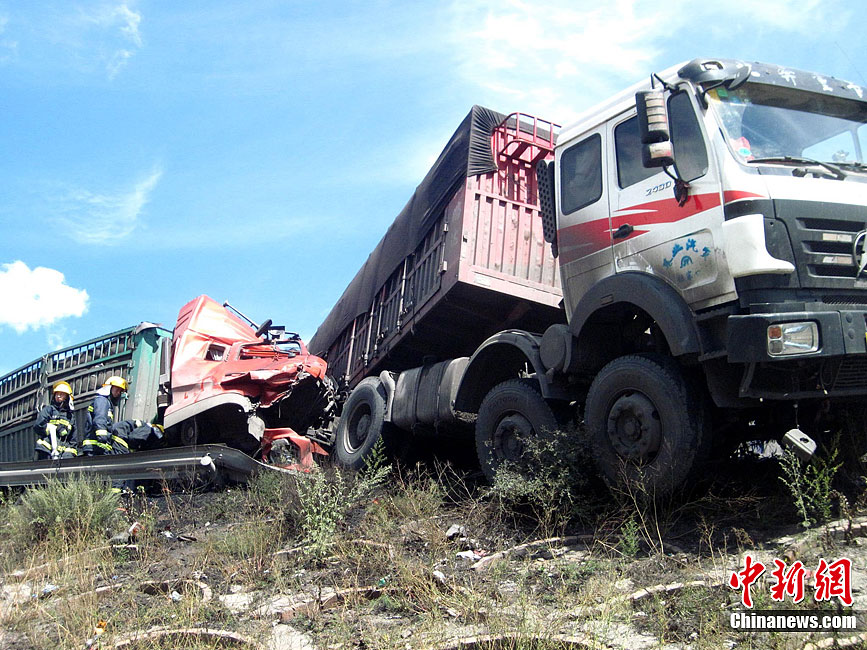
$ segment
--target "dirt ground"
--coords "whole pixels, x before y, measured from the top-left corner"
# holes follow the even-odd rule
[[[733,571],[741,570],[747,551],[770,568],[751,589],[757,609],[814,610],[819,607],[838,613],[867,611],[867,520],[852,501],[837,520],[804,531],[772,462],[731,466],[695,499],[665,508],[612,507],[590,527],[577,525],[562,531],[535,530],[514,518],[510,526],[488,516],[489,506],[470,489],[462,502],[433,485],[394,482],[346,514],[329,552],[313,557],[305,548],[274,532],[281,508],[259,511],[242,485],[205,492],[171,492],[137,496],[125,503],[125,525],[145,521],[140,533],[84,553],[87,563],[18,553],[0,585],[0,647],[21,650],[28,648],[85,648],[99,618],[108,623],[93,647],[251,647],[275,649],[412,648],[748,648],[863,647],[867,628],[859,614],[857,630],[836,632],[784,632],[731,629],[730,614],[743,610],[738,592],[727,585]],[[828,560],[851,559],[852,608],[842,608],[836,599],[818,605],[809,577],[803,602],[770,600],[774,558],[815,570],[821,558]],[[167,636],[166,630],[187,629],[183,636]]]

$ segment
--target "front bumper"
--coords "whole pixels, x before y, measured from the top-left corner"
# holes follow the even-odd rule
[[[867,396],[867,310],[830,310],[772,313],[729,316],[727,324],[726,347],[729,363],[742,363],[747,365],[740,389],[741,396],[784,398],[835,396]],[[773,356],[768,353],[768,326],[803,321],[816,323],[819,333],[819,347],[817,351],[793,356]]]
[[[787,357],[786,360],[794,360],[855,354],[867,354],[867,310],[841,311],[839,310],[757,314],[728,317],[726,350],[727,348],[729,362],[778,362],[782,358],[769,355],[767,348],[767,330],[770,325],[809,321],[817,324],[819,331],[819,347],[817,351],[794,357]]]

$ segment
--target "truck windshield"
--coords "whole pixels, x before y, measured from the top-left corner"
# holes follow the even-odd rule
[[[708,93],[711,109],[718,117],[729,146],[739,160],[747,162],[767,158],[792,158],[809,159],[862,169],[867,151],[867,103],[853,100],[767,84],[748,83],[734,91],[721,88],[712,90]]]

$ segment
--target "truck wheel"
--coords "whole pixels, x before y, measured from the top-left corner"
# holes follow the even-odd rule
[[[552,409],[540,394],[534,380],[513,379],[500,383],[488,392],[480,406],[475,428],[476,449],[481,468],[488,480],[492,482],[498,467],[505,461],[519,461],[523,454],[525,439],[546,432],[552,432],[558,429],[558,422]]]
[[[614,360],[602,369],[592,383],[586,399],[585,420],[591,443],[591,451],[598,469],[608,485],[615,490],[637,486],[651,498],[665,498],[683,485],[702,450],[707,447],[704,443],[704,406],[698,393],[689,387],[678,365],[672,360],[663,357],[625,356]]]
[[[389,424],[385,422],[386,404],[386,393],[378,378],[370,377],[361,381],[352,391],[343,408],[336,434],[334,450],[337,461],[342,466],[356,470],[362,469],[365,465],[365,458],[384,433]]]
[[[198,443],[199,433],[198,423],[196,417],[191,417],[184,421],[180,425],[179,442],[181,446],[194,446]]]

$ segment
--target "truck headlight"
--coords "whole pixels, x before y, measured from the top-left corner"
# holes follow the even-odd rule
[[[796,355],[816,352],[819,348],[819,339],[817,323],[812,322],[796,322],[770,325],[767,329],[767,346],[768,354],[772,356],[783,356]]]

